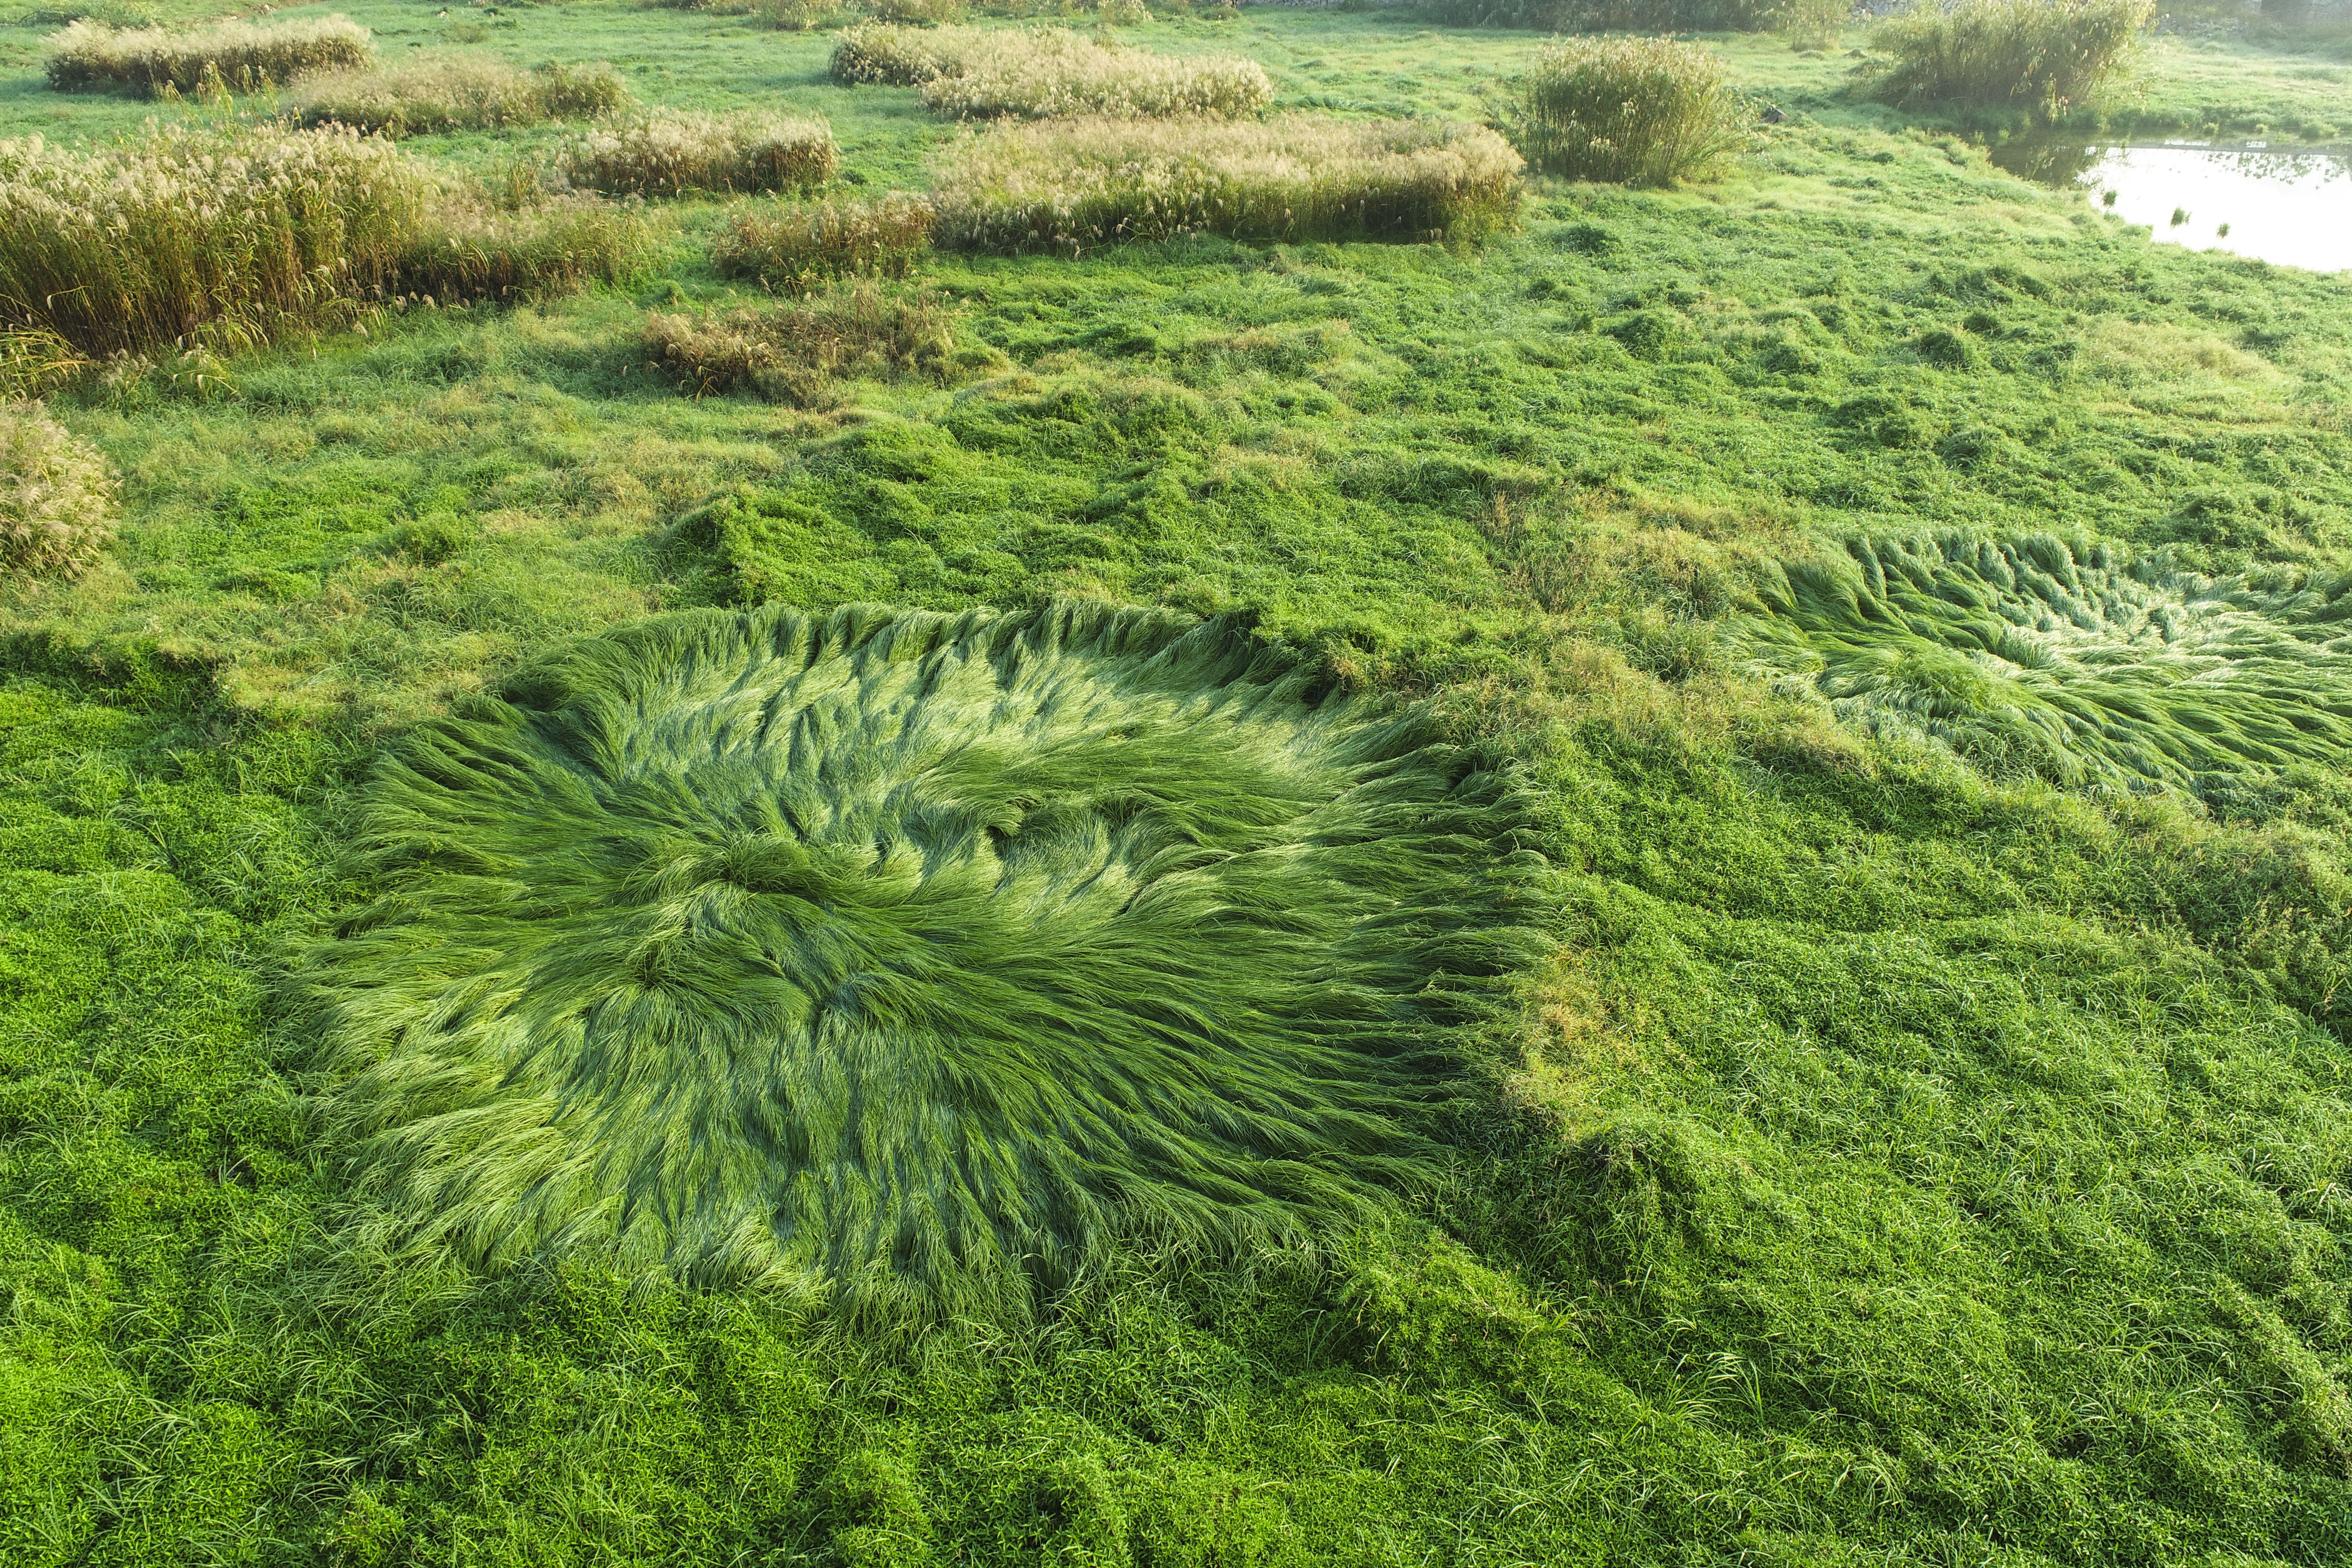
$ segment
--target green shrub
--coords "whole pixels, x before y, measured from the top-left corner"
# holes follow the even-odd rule
[[[725,115],[663,110],[621,124],[587,130],[562,145],[556,164],[562,178],[578,186],[615,194],[673,195],[687,191],[757,192],[811,188],[830,180],[838,163],[838,153],[826,121],[754,111]]]
[[[610,209],[575,202],[542,213],[495,214],[478,193],[402,155],[391,142],[335,126],[303,131],[269,122],[206,132],[169,127],[89,153],[66,152],[37,138],[0,142],[0,328],[95,356],[170,342],[232,349],[292,331],[345,322],[377,301],[419,291],[445,300],[560,287],[608,268],[639,245],[637,225]]]
[[[1131,1240],[1213,1256],[1351,1218],[1376,1190],[1430,1171],[1417,1103],[1444,1087],[1448,1025],[1519,945],[1497,920],[1514,810],[1489,765],[1375,699],[1350,696],[1235,627],[1064,603],[1018,615],[694,613],[645,622],[532,668],[458,717],[429,724],[383,761],[362,797],[355,851],[383,896],[303,961],[299,984],[324,1028],[330,1124],[409,1250],[495,1268],[576,1249],[705,1281],[761,1281],[818,1298],[845,1318],[902,1330],[955,1313],[1020,1315]]]
[[[1428,239],[1480,236],[1508,224],[1516,214],[1521,161],[1503,139],[1485,128],[1430,121],[1347,121],[1300,115],[1264,121],[1095,120],[1034,122],[995,127],[956,149],[937,184],[935,241],[950,248],[1076,253],[1109,244],[1198,233],[1269,239]]]
[[[860,284],[800,301],[734,310],[712,319],[656,312],[646,319],[644,343],[656,367],[677,377],[682,389],[698,395],[742,391],[803,408],[828,407],[840,400],[832,384],[842,376],[913,374],[943,376],[955,353],[951,315],[928,296],[887,296],[870,284]]]
[[[929,247],[934,213],[929,199],[904,192],[869,200],[839,198],[736,212],[713,245],[712,259],[721,276],[753,279],[768,289],[800,294],[845,277],[907,277]]]
[[[11,574],[52,573],[75,574],[95,563],[112,536],[119,511],[116,481],[103,458],[55,422],[37,403],[0,402],[0,569]]]
[[[410,61],[394,68],[329,76],[286,98],[283,106],[298,122],[315,125],[330,121],[394,136],[530,123],[553,119],[588,119],[622,110],[631,101],[625,84],[609,64],[545,65],[526,72],[477,55]]]
[[[1948,8],[1937,0],[1924,0],[1882,22],[1873,36],[1874,47],[1892,58],[1876,70],[1873,91],[1900,108],[1941,103],[2027,110],[2053,120],[2093,102],[2129,63],[2153,17],[2154,0],[1956,0]]]
[[[120,30],[91,20],[77,21],[47,40],[45,68],[50,87],[63,91],[127,85],[152,93],[168,87],[181,92],[194,91],[210,79],[241,86],[286,83],[321,72],[353,69],[366,65],[373,53],[369,30],[339,15],[324,18],[263,24],[233,22],[184,33],[156,27]]]
[[[1664,185],[1716,173],[1749,142],[1752,110],[1729,84],[1724,61],[1706,50],[1663,38],[1563,39],[1541,49],[1529,70],[1507,83],[1507,124],[1512,141],[1533,168],[1578,179]]]

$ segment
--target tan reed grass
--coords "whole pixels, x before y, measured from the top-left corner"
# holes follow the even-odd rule
[[[333,122],[394,136],[525,124],[551,120],[592,119],[625,109],[631,101],[626,85],[610,64],[545,65],[525,71],[485,57],[462,55],[414,59],[396,67],[325,76],[286,98],[282,107],[299,122],[312,125]]]
[[[840,198],[754,208],[735,212],[713,246],[712,261],[722,276],[753,279],[771,290],[804,294],[835,279],[849,277],[907,277],[929,246],[934,213],[928,198],[905,192],[867,200]]]
[[[79,574],[98,561],[113,534],[120,511],[115,477],[102,457],[56,422],[37,402],[0,401],[0,568],[10,574]]]
[[[373,48],[369,30],[339,14],[324,18],[265,23],[232,22],[190,31],[156,27],[118,29],[89,19],[78,20],[46,40],[44,67],[50,87],[63,91],[129,86],[152,94],[168,88],[189,93],[213,79],[238,89],[289,82],[322,72],[359,68],[370,61]]]
[[[625,122],[587,130],[567,142],[558,153],[556,170],[570,184],[615,194],[673,195],[690,190],[751,192],[812,188],[832,178],[839,157],[826,121],[754,111],[725,115],[662,110]]]

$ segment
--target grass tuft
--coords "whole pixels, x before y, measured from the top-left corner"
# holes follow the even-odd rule
[[[103,458],[60,426],[37,402],[0,402],[0,569],[12,574],[77,574],[98,561],[113,534],[120,510],[115,479]]]
[[[1516,216],[1521,160],[1496,133],[1480,127],[1434,121],[1347,121],[1294,114],[1262,123],[1088,120],[999,126],[964,142],[950,153],[935,191],[937,242],[948,248],[1076,253],[1123,241],[1164,239],[1196,233],[1278,240],[1426,240],[1477,237],[1506,226]]]
[[[1712,52],[1668,39],[1612,37],[1558,40],[1539,52],[1528,71],[1507,83],[1507,122],[1511,140],[1533,168],[1577,179],[1664,186],[1716,174],[1751,142],[1752,110],[1730,85],[1725,62]]]
[[[929,199],[905,192],[869,200],[838,198],[735,212],[713,245],[712,260],[721,276],[754,279],[772,289],[800,295],[844,277],[903,278],[911,274],[929,247],[934,216]]]
[[[573,185],[614,194],[675,195],[688,191],[751,192],[809,189],[827,182],[837,168],[838,153],[826,121],[755,111],[726,115],[663,110],[621,124],[584,131],[560,149],[556,168]]]
[[[919,86],[927,108],[954,118],[1175,117],[1250,118],[1265,111],[1274,99],[1272,82],[1257,61],[1233,53],[1170,57],[1059,28],[912,27],[877,25],[846,29],[832,53],[831,74],[844,83]]]
[[[45,69],[51,89],[72,91],[128,86],[152,94],[167,89],[191,93],[213,79],[241,87],[287,83],[323,72],[355,69],[366,65],[373,55],[370,31],[339,14],[328,17],[259,24],[236,21],[188,32],[155,27],[119,29],[90,19],[78,20],[47,40]]]
[[[892,297],[866,283],[796,302],[734,310],[715,318],[656,312],[646,319],[644,342],[654,364],[697,395],[742,391],[802,408],[823,408],[840,402],[833,383],[850,374],[945,374],[956,353],[951,314],[927,296]]]
[[[1517,960],[1499,846],[1517,816],[1482,761],[1227,626],[1067,602],[1029,613],[688,613],[580,645],[389,754],[367,786],[357,843],[384,897],[303,961],[299,985],[326,1022],[330,1121],[412,1251],[495,1269],[579,1249],[698,1280],[758,1281],[817,1295],[849,1321],[900,1329],[957,1314],[1020,1316],[1137,1239],[1211,1258],[1348,1220],[1376,1190],[1433,1172],[1416,1125],[1450,1058],[1450,1026],[1487,975]]]
[[[394,137],[462,130],[479,130],[561,119],[591,119],[627,108],[631,97],[620,75],[604,62],[573,66],[549,64],[527,71],[474,55],[409,61],[400,67],[330,76],[287,98],[284,107],[299,123],[316,125],[331,121]]]
[[[1892,58],[1877,71],[1873,91],[1898,107],[1950,104],[2028,110],[2053,121],[2094,103],[2130,63],[2154,16],[2154,0],[1958,0],[1949,5],[1923,1],[1882,21],[1873,37],[1874,46]]]

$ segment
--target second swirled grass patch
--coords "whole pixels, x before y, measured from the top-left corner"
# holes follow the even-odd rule
[[[852,1317],[901,1321],[1025,1310],[1126,1244],[1215,1250],[1312,1232],[1427,1170],[1427,1103],[1452,1093],[1454,1029],[1526,945],[1512,915],[1532,857],[1511,849],[1519,807],[1489,758],[1443,742],[1415,712],[1333,689],[1309,667],[1227,626],[1066,604],[1017,615],[689,613],[586,642],[394,749],[368,784],[357,846],[383,896],[299,965],[340,1081],[329,1110],[401,1246],[489,1269],[573,1249],[709,1283],[760,1281],[811,1290]]]

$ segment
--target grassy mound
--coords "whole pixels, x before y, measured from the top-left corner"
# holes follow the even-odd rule
[[[43,572],[76,573],[93,563],[110,539],[119,510],[115,479],[103,458],[49,417],[37,403],[0,403],[0,568],[11,573]]]
[[[1195,232],[1260,240],[1426,239],[1473,237],[1505,226],[1516,213],[1521,160],[1499,136],[1481,127],[1425,121],[1349,121],[1295,114],[1262,123],[1084,120],[999,127],[955,150],[935,190],[935,240],[944,247],[983,251],[1084,251],[1123,241],[1162,239]]]
[[[824,1292],[845,1314],[881,1321],[1023,1309],[1031,1288],[1068,1284],[1125,1239],[1210,1253],[1299,1233],[1423,1166],[1412,1126],[1462,973],[1493,968],[1496,840],[1512,824],[1495,777],[1412,720],[1329,691],[1307,670],[1232,630],[1141,613],[1061,605],[1024,616],[688,614],[589,643],[518,679],[507,700],[428,728],[380,767],[358,838],[388,893],[306,964],[344,1083],[331,1110],[412,1245],[495,1267],[578,1246],[702,1279],[761,1279]]]
[[[800,294],[843,277],[908,277],[928,249],[934,215],[928,198],[906,193],[891,193],[875,200],[835,199],[738,212],[712,245],[712,261],[722,276],[752,279],[770,289]]]
[[[1775,618],[1759,625],[1758,647],[1777,667],[1800,673],[1844,717],[1873,732],[1936,741],[1995,771],[2026,772],[2064,782],[2161,783],[2193,789],[2305,763],[2341,767],[2352,755],[2352,655],[2339,643],[2347,584],[2284,572],[2263,578],[2210,578],[2181,569],[2162,555],[2132,559],[2106,546],[1952,534],[1848,541],[1844,552],[1790,565],[1766,595]]]
[[[698,395],[742,390],[802,408],[828,407],[842,400],[835,385],[838,378],[863,374],[944,374],[955,351],[950,315],[926,297],[891,297],[868,283],[772,307],[738,310],[714,318],[656,312],[646,318],[645,342],[653,364],[677,378],[681,388]]]
[[[754,111],[726,115],[664,110],[614,127],[591,129],[563,145],[556,163],[563,177],[574,185],[614,194],[673,195],[688,191],[752,192],[807,189],[825,183],[837,167],[838,154],[826,121]]]
[[[1510,138],[1533,168],[1578,179],[1664,185],[1713,174],[1749,142],[1751,110],[1730,85],[1723,59],[1708,51],[1668,39],[1612,37],[1561,40],[1541,50],[1529,69],[1508,84]]]
[[[2154,15],[2153,0],[1959,0],[1954,5],[1921,3],[1884,21],[1873,36],[1874,46],[1892,58],[1877,73],[1875,94],[1898,107],[1948,104],[2028,110],[2053,120],[2094,101],[2128,64]]]
[[[591,118],[625,109],[631,98],[619,74],[604,62],[568,67],[551,63],[528,71],[479,57],[457,56],[415,61],[376,71],[342,73],[320,79],[286,100],[284,107],[302,124],[332,122],[394,136],[530,123],[553,119]]]
[[[355,69],[367,64],[373,52],[369,30],[340,16],[267,24],[232,22],[184,33],[161,28],[118,29],[87,18],[74,22],[47,40],[45,69],[51,88],[70,90],[127,86],[155,93],[166,88],[187,93],[214,79],[239,87],[285,83],[321,72]]]

